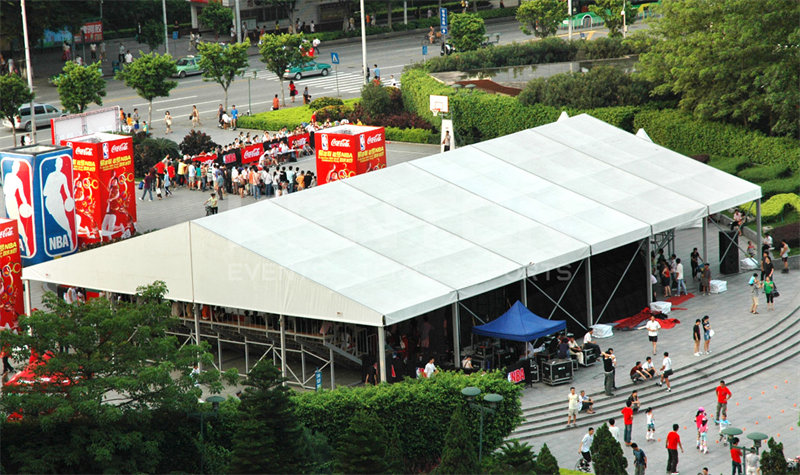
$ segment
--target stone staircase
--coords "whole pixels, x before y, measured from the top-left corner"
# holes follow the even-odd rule
[[[696,360],[691,364],[676,368],[672,380],[672,391],[668,392],[651,382],[631,383],[627,373],[617,375],[618,389],[615,396],[601,396],[594,398],[594,414],[581,413],[578,418],[578,426],[582,428],[596,427],[613,417],[621,419],[620,411],[631,391],[638,389],[643,411],[648,405],[656,408],[695,398],[711,398],[719,380],[725,380],[729,385],[742,380],[800,355],[800,306],[776,322],[765,322],[761,332],[741,340],[740,346],[728,348]],[[566,410],[566,397],[548,403],[522,408],[524,422],[508,437],[530,443],[538,437],[551,435],[565,430]],[[619,384],[624,380],[628,384]]]

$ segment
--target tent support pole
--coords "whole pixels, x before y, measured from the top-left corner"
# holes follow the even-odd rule
[[[526,283],[527,275],[526,278],[523,278],[520,283],[521,287],[521,300],[523,304],[527,307],[528,303],[527,298],[527,287]]]
[[[535,283],[535,281],[528,277],[528,280],[534,287],[542,295],[546,298],[556,306],[556,308],[560,308],[567,316],[583,327],[584,323],[579,320],[560,305],[560,299],[558,302],[551,297]],[[573,281],[576,274],[572,274],[570,281],[570,283]],[[549,319],[551,318],[555,310],[554,309],[548,318]],[[566,293],[562,293],[562,297]]]
[[[454,364],[455,368],[460,368],[460,314],[458,302],[454,302],[452,305],[452,315],[453,323],[452,328],[453,334]]]
[[[330,369],[331,389],[335,389],[335,382],[334,361],[334,354],[332,349],[329,349],[330,360],[331,364]]]
[[[284,315],[280,315],[279,322],[280,320],[280,332],[281,354],[281,373],[283,378],[286,379],[286,354],[285,323],[285,319]],[[284,380],[283,384],[285,387],[286,383]]]
[[[653,291],[653,286],[651,277],[653,272],[651,255],[652,251],[652,240],[653,238],[652,235],[647,238],[646,264],[647,276],[647,300],[648,304],[652,303]]]
[[[244,345],[245,365],[245,374],[249,374],[249,348],[248,343],[246,338],[245,337]]]
[[[760,198],[756,200],[756,242],[756,249],[759,254],[758,261],[761,261],[763,254],[761,251],[762,247],[762,219],[761,206],[762,202]]]
[[[305,352],[304,345],[300,345],[301,367],[301,374],[302,376],[301,381],[304,388],[305,382],[306,367],[305,362]]]
[[[24,311],[26,315],[30,316],[32,309],[31,297],[30,280],[23,280],[24,290]]]
[[[586,319],[587,327],[591,328],[593,324],[593,312],[592,289],[591,262],[591,256],[587,256],[585,260],[585,283],[586,313]]]
[[[221,340],[218,335],[217,342],[218,357],[219,371],[221,372],[223,371],[222,366],[222,351]]]
[[[386,360],[385,341],[385,328],[386,327],[382,326],[377,327],[378,333],[378,355],[380,371],[380,382],[387,382]]]
[[[200,318],[200,308],[199,304],[195,303],[193,305],[194,320],[195,330],[195,342],[199,347],[200,343],[200,326],[199,322]],[[198,360],[198,369],[202,372],[202,363]]]
[[[703,216],[702,221],[702,258],[704,264],[708,262],[707,251],[707,216]]]

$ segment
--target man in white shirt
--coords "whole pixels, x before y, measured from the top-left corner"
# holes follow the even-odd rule
[[[266,185],[266,191],[265,196],[272,196],[272,179],[270,175],[265,168],[262,167],[259,172],[259,176],[264,184]]]
[[[611,418],[608,422],[608,429],[612,436],[613,436],[617,443],[621,444],[621,440],[620,438],[621,436],[619,427],[615,426],[615,419]]]
[[[426,377],[429,378],[433,377],[438,371],[434,363],[434,358],[430,358],[429,362],[426,365],[424,370],[425,374]]]
[[[573,427],[576,426],[577,419],[577,415],[579,411],[580,407],[579,397],[576,392],[574,387],[571,387],[568,396],[568,421],[566,427],[568,428],[572,425]]]
[[[671,389],[669,378],[673,373],[672,366],[672,362],[669,356],[669,352],[664,352],[664,358],[662,362],[661,372],[661,376],[660,381],[656,384],[660,387],[662,383],[666,383],[666,389],[668,392],[672,390]]]
[[[655,316],[651,315],[649,320],[645,326],[645,327],[648,332],[648,337],[650,342],[652,343],[653,355],[655,355],[657,351],[657,347],[658,331],[661,327],[660,323],[655,319]]]
[[[676,269],[675,273],[677,282],[677,295],[680,296],[682,290],[684,295],[688,295],[688,291],[685,284],[684,277],[684,270],[682,262],[681,264],[681,259],[677,258],[676,261]]]
[[[596,355],[599,355],[601,352],[599,345],[597,345],[596,341],[592,339],[593,335],[593,329],[589,328],[587,332],[583,338],[583,347],[586,351],[586,349],[593,349]]]

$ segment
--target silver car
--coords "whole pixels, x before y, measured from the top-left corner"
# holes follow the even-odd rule
[[[61,117],[66,115],[57,108],[49,104],[44,104],[34,103],[37,128],[50,127],[50,119]],[[18,129],[23,129],[27,131],[32,130],[30,108],[29,104],[20,107],[17,115],[15,115],[13,124],[8,119],[4,119],[3,124],[6,127]]]

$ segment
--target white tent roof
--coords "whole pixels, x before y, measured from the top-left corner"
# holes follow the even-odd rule
[[[376,326],[394,323],[502,286],[620,246],[760,196],[760,188],[584,115],[286,196],[257,203],[25,269],[22,278],[132,294],[139,285],[158,280],[166,281],[170,299]]]

